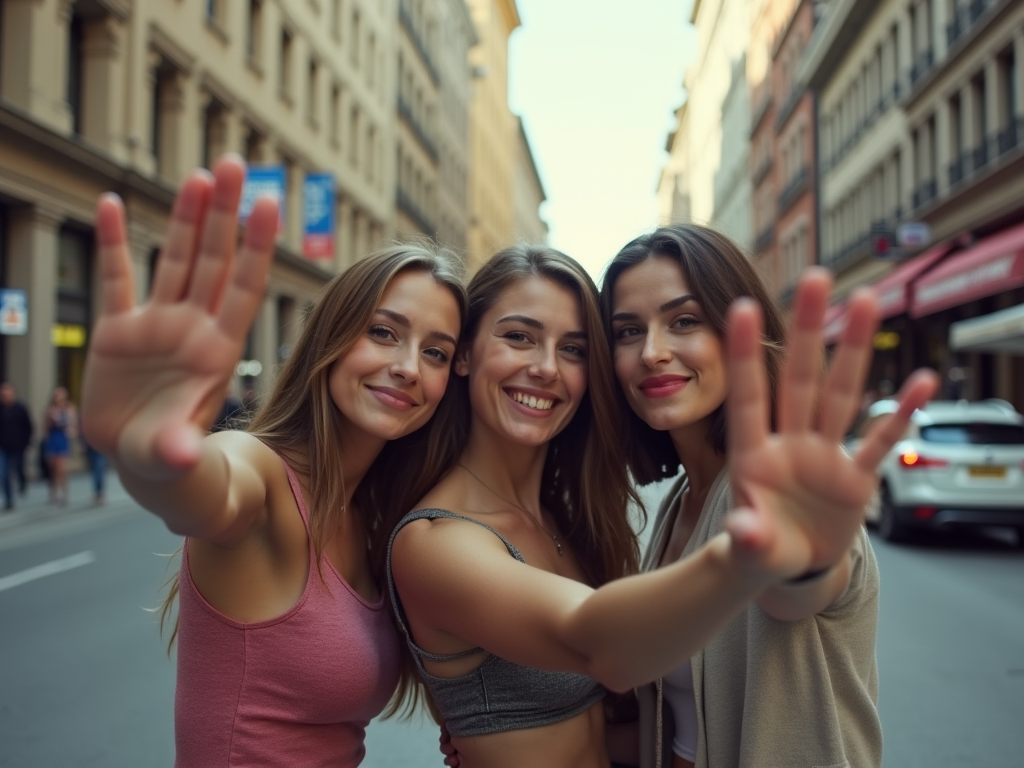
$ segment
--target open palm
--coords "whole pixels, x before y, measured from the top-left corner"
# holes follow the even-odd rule
[[[822,328],[831,282],[825,270],[810,270],[801,281],[794,300],[792,325],[779,386],[776,432],[769,430],[768,391],[761,348],[761,322],[757,306],[746,300],[731,310],[728,342],[731,385],[727,410],[729,429],[729,466],[735,502],[740,511],[728,524],[730,531],[745,547],[750,567],[784,578],[835,564],[850,546],[864,520],[864,506],[877,485],[876,466],[902,434],[914,410],[924,404],[934,393],[938,382],[932,372],[916,372],[900,391],[900,410],[870,431],[853,457],[840,444],[860,405],[864,380],[873,354],[873,336],[877,323],[874,297],[867,291],[855,293],[848,303],[847,326],[823,387],[821,383]]]
[[[155,479],[169,478],[191,467],[199,459],[200,441],[223,402],[224,394],[263,294],[276,231],[277,205],[271,200],[259,200],[251,214],[237,264],[234,255],[237,233],[237,211],[245,171],[241,161],[228,157],[217,164],[213,176],[199,171],[185,181],[176,201],[164,247],[158,260],[149,301],[137,307],[122,205],[115,196],[102,196],[97,208],[97,236],[103,288],[103,310],[94,327],[85,374],[82,404],[83,427],[90,444],[139,476]]]

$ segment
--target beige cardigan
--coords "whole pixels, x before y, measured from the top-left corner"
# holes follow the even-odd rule
[[[852,549],[852,573],[849,588],[834,604],[816,616],[796,622],[777,621],[752,604],[691,660],[700,734],[695,768],[875,768],[881,764],[882,736],[876,707],[878,682],[875,648],[879,585],[877,564],[867,534],[862,530]],[[640,706],[640,768],[663,768],[670,765],[674,720],[663,699],[660,680],[637,690]],[[724,469],[713,483],[684,556],[690,554],[718,532],[733,501],[727,473]],[[652,537],[642,565],[643,571],[656,568],[685,488],[685,475],[666,494],[655,518]]]

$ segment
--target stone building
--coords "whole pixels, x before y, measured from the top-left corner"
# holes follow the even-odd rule
[[[547,198],[521,117],[516,117],[517,127],[516,153],[514,171],[514,236],[518,240],[533,244],[546,243],[548,234],[548,227],[539,214],[539,208]]]

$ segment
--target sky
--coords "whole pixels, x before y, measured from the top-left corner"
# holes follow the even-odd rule
[[[685,68],[696,52],[696,35],[688,23],[692,0],[516,0],[523,25],[510,38],[509,100],[512,111],[521,115],[547,197],[540,213],[550,226],[549,244],[580,261],[596,280],[620,247],[657,224],[656,185],[667,155],[664,150],[667,136],[674,126],[674,112],[684,99],[682,83]]]

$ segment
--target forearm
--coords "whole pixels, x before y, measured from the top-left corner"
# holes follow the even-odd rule
[[[166,480],[155,480],[136,475],[115,457],[112,462],[126,490],[141,506],[161,518],[172,532],[182,535],[214,541],[227,541],[238,537],[243,531],[245,521],[241,519],[242,502],[232,490],[232,474],[237,471],[221,446],[208,439],[203,439],[201,460],[195,466],[178,477]]]
[[[595,591],[573,611],[565,632],[567,643],[586,659],[589,673],[612,690],[623,691],[654,680],[696,653],[767,585],[741,576],[729,558],[730,539],[725,533],[713,539],[697,553],[656,571],[615,581]]]
[[[797,621],[817,614],[824,610],[843,594],[849,585],[852,569],[850,554],[848,550],[837,564],[822,577],[805,584],[780,584],[765,590],[757,600],[759,607],[775,619],[782,621]]]

